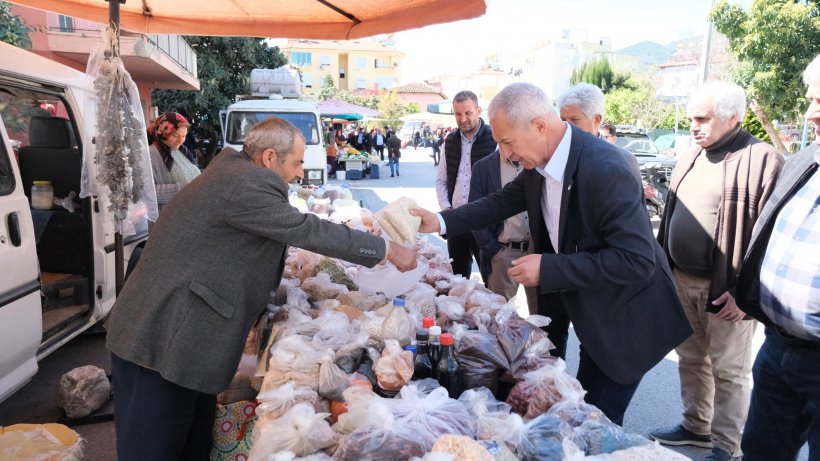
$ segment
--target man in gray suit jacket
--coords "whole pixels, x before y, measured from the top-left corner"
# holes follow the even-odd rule
[[[506,87],[492,101],[488,112],[493,135],[503,156],[524,166],[526,170],[499,192],[456,209],[443,211],[438,215],[422,209],[411,210],[412,214],[422,217],[421,231],[457,234],[481,228],[524,211],[528,212],[534,253],[514,260],[508,270],[513,279],[527,286],[537,286],[541,295],[554,296],[563,303],[582,345],[577,377],[587,392],[586,401],[597,406],[615,423],[622,424],[624,413],[643,375],[693,332],[678,300],[666,258],[654,237],[643,199],[641,181],[636,160],[629,153],[560,120],[546,94],[532,84],[516,83]]]
[[[387,259],[403,271],[415,267],[416,253],[378,237],[300,213],[288,203],[288,182],[302,177],[305,140],[300,131],[287,121],[272,117],[251,128],[241,152],[226,148],[205,172],[174,197],[156,224],[140,261],[121,292],[107,322],[107,347],[111,350],[118,456],[122,460],[207,459],[212,446],[211,433],[215,408],[215,395],[226,387],[234,376],[249,331],[268,303],[269,293],[277,288],[282,276],[287,249],[290,245],[371,267]]]

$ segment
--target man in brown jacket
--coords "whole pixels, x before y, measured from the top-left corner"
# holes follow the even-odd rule
[[[684,411],[682,423],[675,427],[653,431],[650,435],[663,444],[713,447],[706,461],[725,461],[740,457],[740,439],[750,400],[751,343],[756,323],[739,310],[733,296],[737,276],[757,218],[771,193],[784,160],[773,148],[741,128],[740,123],[745,112],[746,101],[743,89],[732,83],[713,82],[703,85],[687,105],[695,147],[678,162],[671,179],[668,200],[657,238],[667,254],[675,276],[678,295],[695,332],[677,348]]]

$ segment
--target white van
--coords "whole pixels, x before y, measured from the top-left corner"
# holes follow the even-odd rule
[[[326,183],[327,171],[327,159],[320,130],[321,124],[318,112],[315,104],[303,101],[283,99],[242,100],[229,106],[225,115],[225,122],[223,126],[224,146],[237,150],[241,150],[247,133],[253,125],[274,115],[290,122],[300,129],[306,140],[304,167],[305,176],[302,183],[320,185]]]
[[[246,135],[252,126],[269,117],[274,116],[287,120],[300,129],[306,140],[306,145],[303,168],[305,173],[304,184],[323,185],[327,180],[327,160],[323,140],[320,117],[316,105],[310,102],[298,100],[301,95],[301,85],[298,73],[293,69],[285,67],[273,69],[253,69],[250,77],[251,95],[236,97],[237,101],[221,113],[224,145],[240,151]]]
[[[112,308],[115,298],[115,272],[113,219],[106,206],[94,197],[73,200],[75,211],[56,205],[48,209],[32,209],[31,191],[34,181],[49,181],[55,197],[64,198],[73,192],[79,195],[83,154],[93,156],[94,103],[93,82],[86,74],[40,56],[0,42],[0,192],[0,402],[28,381],[38,370],[38,361],[104,318]],[[148,234],[147,219],[137,221],[137,235],[124,238],[125,260],[129,258],[134,247],[144,241]]]

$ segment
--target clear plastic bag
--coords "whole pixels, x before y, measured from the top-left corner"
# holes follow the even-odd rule
[[[265,424],[257,424],[254,428],[253,438],[254,440],[249,457],[249,461],[267,461],[272,454],[283,451],[290,451],[299,456],[309,455],[335,444],[335,434],[327,422],[328,413],[315,413],[313,406],[302,403],[297,403],[280,418]]]
[[[410,215],[409,210],[418,207],[414,199],[407,197],[401,197],[385,206],[375,213],[375,217],[378,221],[381,227],[392,241],[402,245],[411,245],[415,243],[416,238],[421,222],[421,217]]]
[[[446,455],[451,455],[454,461],[493,461],[493,458],[484,446],[469,437],[457,435],[446,434],[440,437],[433,446],[431,453]]]
[[[514,363],[520,359],[526,349],[533,344],[542,339],[547,338],[547,334],[543,330],[529,322],[521,318],[511,306],[507,305],[496,314],[496,319],[497,329],[496,334],[501,345],[511,363]]]
[[[345,285],[333,283],[330,278],[329,274],[325,272],[318,272],[315,277],[307,277],[302,283],[301,288],[309,295],[310,299],[316,301],[330,299],[334,299],[341,294],[349,293],[348,289]]]
[[[456,338],[456,350],[462,374],[462,381],[464,388],[468,389],[482,387],[489,388],[493,393],[497,392],[499,380],[502,374],[510,368],[509,361],[497,338],[489,333],[476,330],[465,330],[461,327],[454,326],[451,330]]]
[[[306,403],[315,407],[319,397],[316,391],[304,386],[296,386],[293,382],[289,382],[283,385],[258,394],[257,399],[260,403],[257,407],[255,411],[260,421],[271,420],[275,420],[279,418],[291,408],[298,403]]]
[[[561,418],[555,415],[545,414],[534,419],[524,426],[518,446],[517,452],[523,461],[562,461],[565,457],[565,442],[572,444],[573,431]]]
[[[298,385],[303,385],[315,390],[318,386],[318,368],[325,351],[315,349],[310,339],[301,335],[293,335],[280,338],[271,349],[268,369],[263,381],[262,388],[263,392],[293,381]]]
[[[559,358],[555,365],[546,365],[534,371],[525,374],[524,380],[514,386],[507,400],[516,412],[521,412],[522,408],[521,402],[525,402],[527,411],[521,414],[528,419],[532,419],[548,411],[554,405],[561,401],[578,403],[583,402],[583,398],[586,393],[578,381],[566,373],[566,363]]]
[[[646,445],[651,443],[648,439],[640,435],[627,432],[621,427],[607,420],[587,420],[574,429],[576,442],[584,451],[586,455],[594,455],[610,453],[624,449]]]
[[[396,391],[407,385],[411,381],[413,373],[413,353],[402,349],[397,341],[389,339],[385,341],[385,347],[374,368],[378,381],[379,388],[389,391]]]
[[[377,265],[372,268],[361,267],[351,279],[359,286],[360,290],[370,293],[382,293],[388,298],[393,298],[404,294],[412,288],[419,282],[424,275],[427,269],[427,262],[422,258],[418,258],[416,268],[405,272],[400,271],[389,261],[384,264]]]
[[[440,435],[449,434],[463,435],[473,438],[475,434],[475,423],[463,404],[449,397],[446,389],[442,387],[436,388],[426,395],[422,394],[418,390],[408,386],[400,390],[401,399],[389,399],[384,401],[394,416],[397,425],[411,432],[424,444],[426,451],[430,450]]]
[[[371,461],[402,460],[424,456],[428,451],[413,433],[405,430],[392,430],[379,427],[363,427],[343,437],[340,441],[337,449],[333,456],[334,461]]]
[[[334,360],[334,354],[332,350],[327,350],[319,366],[318,373],[318,393],[323,397],[333,400],[338,400],[342,399],[342,393],[348,386],[348,377],[346,373],[337,366]]]
[[[550,355],[549,351],[555,348],[554,344],[545,336],[527,347],[524,352],[510,367],[511,374],[515,380],[523,379],[524,375],[529,372],[540,368],[547,365],[556,365],[558,358]]]
[[[428,284],[419,282],[409,291],[405,295],[406,306],[411,313],[418,313],[419,317],[431,317],[436,318],[437,313],[436,302],[437,290]]]
[[[462,394],[459,399],[466,407],[475,420],[476,424],[476,437],[481,440],[495,440],[504,442],[511,447],[515,447],[520,437],[520,432],[511,432],[510,428],[523,428],[523,419],[517,414],[511,412],[511,407],[507,403],[496,400],[490,390],[484,387],[475,389],[469,389]]]
[[[460,298],[449,296],[440,296],[435,299],[438,315],[439,322],[440,326],[445,327],[445,326],[440,323],[447,323],[447,327],[449,327],[451,322],[460,322],[464,318],[465,312],[464,300]]]
[[[582,401],[580,402],[573,400],[563,400],[556,403],[551,407],[548,413],[559,415],[566,422],[574,428],[579,426],[586,421],[609,421],[602,411],[595,406]]]
[[[349,434],[360,428],[371,427],[388,428],[392,426],[394,418],[386,403],[386,399],[382,399],[370,390],[360,386],[351,386],[343,392],[343,399],[347,406],[347,412],[339,415],[337,422],[333,427],[334,431],[340,434]]]

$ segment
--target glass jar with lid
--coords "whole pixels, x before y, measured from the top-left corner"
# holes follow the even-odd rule
[[[33,181],[31,191],[31,207],[37,209],[51,209],[53,204],[54,190],[50,181],[45,181],[42,180],[38,181]]]

